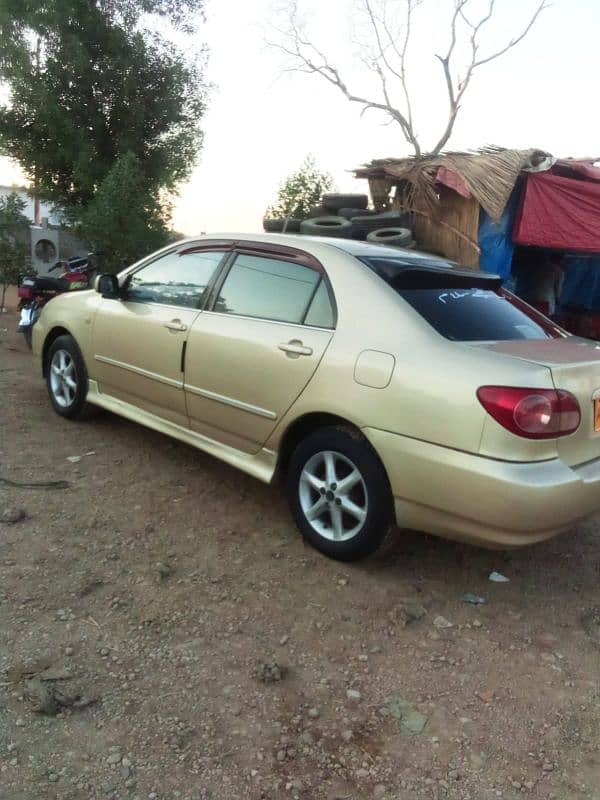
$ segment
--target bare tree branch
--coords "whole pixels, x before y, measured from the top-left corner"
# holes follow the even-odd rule
[[[372,108],[387,115],[388,121],[397,123],[406,142],[410,144],[418,158],[423,150],[415,130],[412,104],[408,81],[407,55],[413,30],[414,11],[425,0],[403,0],[405,10],[394,21],[390,20],[388,0],[357,0],[364,11],[369,42],[361,44],[361,59],[378,80],[379,92],[373,97],[350,88],[338,68],[307,34],[299,21],[297,0],[290,1],[285,29],[276,29],[278,41],[268,43],[286,55],[291,62],[284,71],[318,75],[340,91],[349,101],[362,106],[361,115]],[[480,53],[481,33],[494,17],[496,0],[488,0],[487,10],[475,21],[467,10],[470,0],[454,0],[454,8],[450,23],[450,40],[445,54],[435,56],[441,63],[449,101],[449,109],[444,130],[431,153],[438,154],[446,145],[451,136],[462,101],[476,69],[499,58],[522,41],[530,32],[540,15],[548,6],[548,0],[540,0],[524,28],[499,49],[486,55]],[[453,63],[460,41],[466,41],[470,56],[462,78],[457,76]],[[401,103],[394,102],[400,91]]]
[[[546,0],[541,0],[527,24],[520,34],[509,41],[505,46],[483,58],[478,58],[479,46],[479,34],[486,24],[490,21],[494,14],[495,0],[489,0],[488,12],[482,16],[477,23],[471,22],[466,15],[465,8],[470,0],[455,0],[455,9],[451,23],[451,35],[450,44],[446,56],[436,56],[441,62],[447,87],[449,100],[449,114],[445,130],[432,151],[435,154],[439,153],[446,145],[452,133],[459,110],[461,101],[469,85],[474,72],[477,68],[498,58],[514,47],[525,38],[542,12],[549,7]],[[463,79],[458,81],[455,86],[451,70],[451,59],[457,40],[457,24],[459,17],[466,23],[470,30],[471,59]]]

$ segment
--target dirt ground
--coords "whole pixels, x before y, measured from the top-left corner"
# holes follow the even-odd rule
[[[197,451],[105,412],[88,423],[68,423],[52,412],[41,377],[14,328],[15,316],[3,315],[0,326],[0,478],[15,481],[67,480],[68,488],[16,488],[0,482],[0,513],[23,508],[26,518],[0,524],[0,797],[4,800],[99,798],[154,800],[322,799],[460,800],[600,798],[600,538],[598,517],[545,544],[506,554],[475,549],[411,532],[394,532],[374,558],[349,566],[332,562],[305,546],[294,528],[280,488],[265,486]],[[483,606],[464,602],[466,592],[485,597]],[[511,579],[495,584],[487,578],[494,569]]]

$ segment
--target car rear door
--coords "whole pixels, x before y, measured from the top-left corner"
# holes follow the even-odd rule
[[[328,280],[320,264],[299,250],[280,247],[266,252],[250,247],[238,247],[220,280],[208,309],[196,318],[191,328],[186,350],[185,377],[185,393],[190,424],[193,430],[244,452],[257,452],[313,375],[332,337],[335,324],[334,302]]]
[[[223,249],[193,248],[188,244],[174,249],[145,264],[127,277],[120,299],[103,298],[98,309],[93,326],[93,343],[94,363],[89,375],[98,382],[99,391],[186,427],[188,423],[183,387],[183,350],[193,323],[200,313],[207,288],[225,254]]]

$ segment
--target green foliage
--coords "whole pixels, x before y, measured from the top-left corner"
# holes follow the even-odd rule
[[[119,157],[98,188],[93,198],[80,214],[76,226],[77,232],[99,256],[99,264],[102,272],[116,272],[169,242],[171,237],[167,227],[170,209],[161,201],[158,190],[148,190],[145,174],[139,157],[130,152]]]
[[[19,197],[16,193],[12,193],[5,198],[0,198],[0,285],[2,292],[0,303],[0,311],[4,306],[4,301],[6,289],[9,285],[18,285],[20,275],[30,267],[29,229],[30,221],[23,213],[26,204]]]
[[[185,0],[0,0],[0,80],[7,82],[10,92],[9,102],[0,108],[0,150],[18,161],[32,182],[36,177],[41,195],[65,208],[85,208],[118,159],[129,152],[137,156],[143,166],[145,187],[151,196],[159,187],[171,189],[190,173],[202,141],[200,123],[205,106],[205,91],[198,64],[190,63],[176,47],[158,34],[140,28],[146,12],[178,24],[192,8],[200,11],[203,4]]]
[[[271,218],[295,217],[304,219],[309,216],[309,209],[319,203],[322,194],[331,190],[333,186],[333,179],[331,175],[318,169],[314,158],[308,155],[298,170],[289,176],[280,186],[275,203],[267,209],[265,216]]]

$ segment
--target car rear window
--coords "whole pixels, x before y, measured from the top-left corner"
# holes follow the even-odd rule
[[[486,341],[557,338],[563,335],[550,321],[501,288],[501,281],[497,276],[456,270],[448,263],[421,267],[395,259],[361,258],[363,262],[377,273],[425,319],[442,336],[455,341]]]

